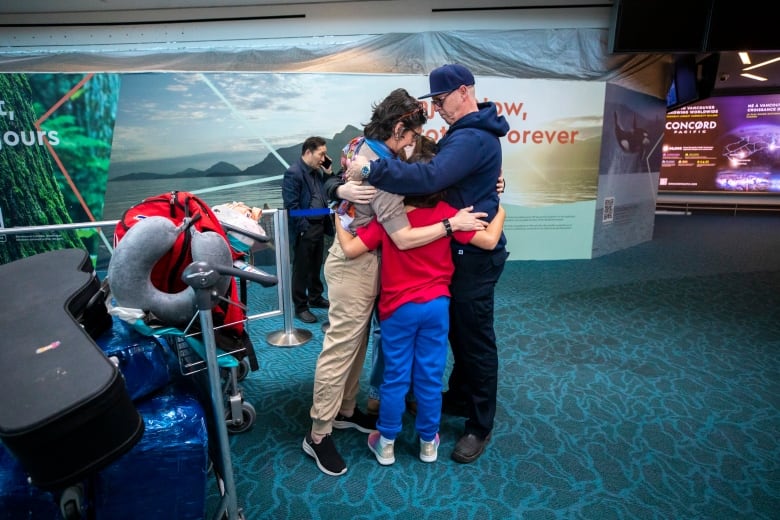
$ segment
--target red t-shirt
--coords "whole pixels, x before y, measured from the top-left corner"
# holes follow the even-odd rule
[[[400,251],[375,217],[368,225],[357,229],[357,235],[370,250],[382,247],[381,272],[381,289],[379,303],[379,311],[380,319],[386,319],[400,306],[409,302],[423,303],[441,296],[450,296],[449,287],[454,269],[450,246],[450,237],[443,237],[426,245],[404,251]],[[441,200],[434,208],[417,208],[407,213],[411,227],[424,227],[454,216],[457,212],[455,208]],[[455,231],[452,236],[456,241],[466,244],[473,238],[475,231]]]

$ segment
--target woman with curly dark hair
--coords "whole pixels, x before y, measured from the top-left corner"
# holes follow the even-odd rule
[[[334,476],[344,474],[347,468],[331,437],[332,429],[354,428],[368,434],[376,428],[376,417],[364,413],[355,404],[366,353],[371,320],[379,292],[379,253],[375,251],[350,259],[345,255],[338,242],[334,241],[325,263],[324,270],[330,302],[328,313],[329,324],[317,362],[314,379],[313,402],[310,411],[312,426],[302,443],[303,452],[314,458],[320,470]],[[405,149],[413,147],[422,134],[422,128],[427,120],[423,105],[404,89],[396,89],[373,108],[371,120],[364,126],[364,134],[354,139],[345,147],[341,160],[343,171],[358,156],[371,160],[380,158],[405,159]],[[416,228],[410,226],[401,196],[378,190],[368,203],[342,201],[339,206],[336,225],[345,226],[353,235],[357,228],[368,224],[375,215],[399,248],[406,249],[422,245],[447,235],[448,231],[442,223]],[[484,228],[480,213],[471,213],[467,207],[449,220],[452,229],[465,231]],[[333,198],[346,197],[350,187],[334,181],[328,194]]]

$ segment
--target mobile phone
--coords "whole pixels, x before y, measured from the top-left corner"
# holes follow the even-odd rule
[[[332,164],[332,159],[328,156],[326,155],[322,164],[322,168],[326,169],[326,170],[330,168]]]

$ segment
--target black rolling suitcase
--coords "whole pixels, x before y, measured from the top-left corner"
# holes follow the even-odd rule
[[[75,484],[90,474],[104,467],[132,448],[143,433],[143,420],[128,395],[122,375],[92,339],[112,324],[103,304],[93,305],[99,297],[100,285],[86,250],[64,249],[39,254],[0,266],[0,439],[28,473],[31,483],[40,488],[54,490]]]

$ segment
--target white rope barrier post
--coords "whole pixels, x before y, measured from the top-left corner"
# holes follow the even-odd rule
[[[275,249],[278,280],[278,295],[284,319],[284,330],[269,333],[266,337],[267,342],[273,346],[282,347],[292,347],[301,345],[309,341],[312,337],[312,332],[305,329],[295,329],[293,322],[294,306],[292,301],[291,284],[291,273],[288,237],[288,215],[287,210],[282,209],[276,211],[274,222],[274,235],[276,240]]]

